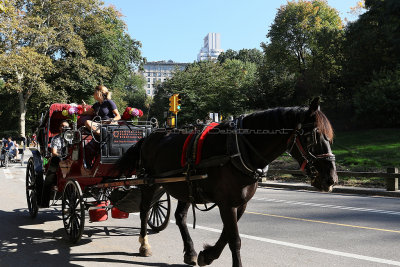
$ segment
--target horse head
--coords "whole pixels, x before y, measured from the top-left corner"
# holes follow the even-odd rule
[[[329,121],[326,117],[320,110],[320,98],[315,98],[311,103],[301,123],[297,127],[291,138],[289,152],[299,163],[303,172],[304,170],[311,179],[311,185],[323,192],[331,192],[334,184],[338,183],[338,177],[336,171],[335,158],[330,146],[333,140],[333,130]]]

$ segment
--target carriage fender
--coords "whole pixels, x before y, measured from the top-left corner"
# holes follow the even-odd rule
[[[36,173],[41,173],[42,175],[44,171],[43,168],[43,163],[41,155],[39,151],[37,150],[33,150],[32,153],[33,160],[34,164],[34,168]]]

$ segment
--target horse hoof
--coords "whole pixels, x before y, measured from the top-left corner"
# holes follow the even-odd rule
[[[197,255],[186,255],[185,253],[184,258],[184,263],[186,263],[186,264],[195,266],[197,262]]]
[[[214,261],[209,259],[207,260],[206,260],[204,251],[201,251],[198,256],[197,260],[197,264],[200,266],[204,266],[209,265]]]
[[[152,253],[151,249],[146,248],[144,247],[140,247],[139,252],[140,256],[144,257],[148,257],[152,255]]]

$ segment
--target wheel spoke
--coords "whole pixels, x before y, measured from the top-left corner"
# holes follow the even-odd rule
[[[159,204],[159,208],[161,208],[167,211],[168,211],[168,208],[164,206],[160,205]]]
[[[155,212],[157,220],[157,226],[161,225],[160,224],[159,217],[158,209],[156,208]]]
[[[154,215],[154,211],[152,208],[150,215],[150,219],[153,225],[154,225],[154,218],[155,220]]]
[[[162,213],[162,217],[165,218],[166,216],[166,215],[163,210],[159,209],[158,210],[159,214],[161,215]]]

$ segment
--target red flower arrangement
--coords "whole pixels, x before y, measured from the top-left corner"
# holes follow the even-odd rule
[[[124,120],[128,120],[131,119],[132,121],[137,122],[139,117],[142,117],[143,115],[143,111],[139,109],[128,107],[127,107],[124,112],[122,116],[123,121]]]

